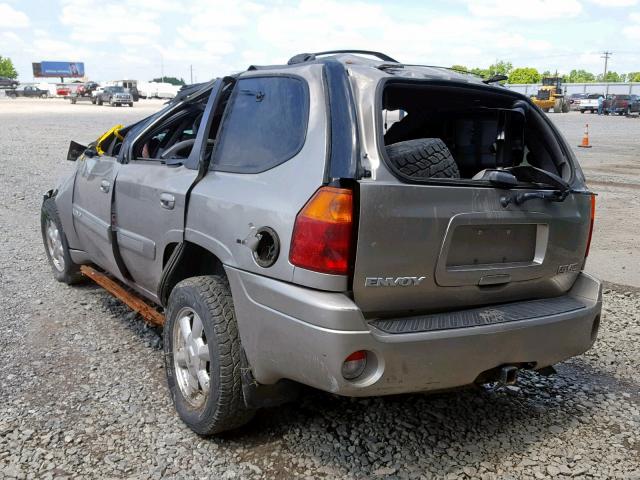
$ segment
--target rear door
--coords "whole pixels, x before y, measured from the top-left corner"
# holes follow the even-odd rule
[[[121,166],[115,183],[114,216],[117,233],[118,251],[133,281],[153,298],[156,294],[165,262],[170,251],[169,246],[179,244],[183,239],[187,195],[198,175],[198,161],[202,145],[207,143],[202,130],[197,128],[207,120],[207,113],[212,107],[218,88],[204,92],[201,96],[204,103],[209,99],[204,116],[202,109],[190,109],[171,111],[149,127],[147,132],[143,132],[126,153],[128,159]],[[163,154],[173,145],[184,142],[187,137],[192,144],[164,158]]]
[[[570,288],[583,264],[590,222],[590,199],[588,195],[572,194],[562,203],[539,200],[531,200],[519,206],[502,207],[500,201],[505,192],[494,188],[418,185],[389,182],[362,181],[359,185],[360,209],[356,258],[353,285],[355,301],[368,314],[393,314],[456,309],[518,300],[558,296]]]
[[[162,274],[163,264],[163,255],[168,244],[182,242],[186,194],[197,175],[197,170],[187,168],[182,165],[176,166],[169,166],[157,160],[134,160],[121,166],[115,185],[115,220],[117,224],[117,236],[119,252],[134,282],[152,294],[156,294],[156,288]]]

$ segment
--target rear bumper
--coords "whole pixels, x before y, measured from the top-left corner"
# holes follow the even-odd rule
[[[627,111],[627,107],[612,107],[614,108],[610,108],[607,110],[611,113],[617,114],[626,113]]]
[[[259,383],[272,384],[284,377],[325,391],[350,396],[369,396],[444,389],[471,384],[481,373],[501,365],[530,363],[540,368],[554,364],[588,350],[595,340],[601,309],[601,283],[583,272],[567,295],[585,307],[550,315],[487,325],[411,333],[385,333],[367,322],[355,304],[346,295],[312,290],[233,269],[227,268],[232,290],[242,342],[255,378]],[[357,349],[371,352],[365,373],[355,381],[345,380],[341,374],[342,361]]]

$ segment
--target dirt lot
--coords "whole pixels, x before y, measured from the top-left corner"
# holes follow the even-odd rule
[[[160,335],[91,283],[74,289],[55,282],[51,277],[42,246],[39,228],[39,211],[42,194],[74,166],[63,160],[70,139],[88,143],[114,123],[128,123],[159,109],[161,102],[141,102],[131,109],[76,105],[53,100],[0,100],[0,271],[0,478],[492,478],[640,478],[640,290],[638,232],[640,169],[640,118],[602,118],[581,114],[550,115],[574,146],[579,143],[586,120],[590,121],[592,149],[578,152],[590,184],[599,193],[597,223],[588,269],[607,280],[624,286],[607,286],[600,338],[593,350],[558,367],[559,374],[550,378],[526,373],[517,387],[469,390],[455,393],[352,400],[307,391],[299,403],[262,411],[251,425],[222,438],[202,439],[187,430],[175,415],[165,386]]]

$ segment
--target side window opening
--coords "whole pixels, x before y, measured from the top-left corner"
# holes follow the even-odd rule
[[[472,88],[431,86],[403,83],[390,83],[384,88],[382,102],[382,137],[385,141],[381,146],[395,170],[412,179],[443,178],[467,180],[481,179],[483,170],[528,165],[539,168],[556,175],[567,176],[566,161],[557,140],[542,123],[543,119],[536,119],[536,112],[526,112],[514,97],[496,92],[483,92]]]
[[[309,96],[306,84],[302,79],[290,76],[266,76],[264,77],[249,77],[239,79],[229,99],[216,141],[217,145],[213,154],[214,158],[210,165],[210,169],[238,173],[257,173],[267,170],[287,161],[299,152],[305,141],[309,112]],[[219,130],[212,128],[210,136]]]
[[[133,160],[152,160],[163,161],[171,159],[187,159],[193,147],[203,114],[206,102],[199,102],[187,106],[137,141],[133,148]]]

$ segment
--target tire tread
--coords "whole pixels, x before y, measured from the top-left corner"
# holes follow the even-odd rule
[[[387,155],[391,161],[402,174],[412,178],[460,178],[459,169],[448,148],[444,142],[438,138],[421,138],[396,143],[386,146]]]

